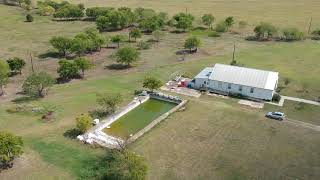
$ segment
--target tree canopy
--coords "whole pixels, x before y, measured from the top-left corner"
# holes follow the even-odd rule
[[[51,87],[55,84],[56,80],[51,76],[45,72],[40,72],[38,73],[34,73],[27,77],[27,78],[24,82],[22,87],[24,92],[30,96],[39,97],[44,97],[47,93],[50,87]]]
[[[16,57],[12,58],[11,58],[7,60],[7,62],[9,66],[11,71],[16,72],[20,72],[18,73],[22,74],[21,71],[22,69],[25,65],[26,64],[24,60],[20,58]]]
[[[285,28],[284,30],[283,28],[282,35],[283,33],[282,39],[284,39],[286,41],[296,41],[303,40],[304,38],[304,34],[301,30],[300,32],[299,29],[295,28]]]
[[[80,69],[82,73],[82,77],[84,77],[85,73],[86,70],[90,69],[93,65],[88,59],[80,57],[80,58],[75,59],[75,61],[74,61],[78,67],[79,69],[79,71]]]
[[[21,137],[13,135],[12,133],[4,132],[0,131],[0,172],[1,170],[1,169],[5,169],[13,166],[12,165],[11,163],[15,157],[17,157],[23,153],[23,141]]]
[[[71,53],[72,49],[72,39],[65,37],[56,36],[52,38],[51,37],[50,43],[54,48],[58,50],[59,53],[65,57],[70,53]]]
[[[179,14],[174,15],[173,18],[175,22],[174,25],[177,29],[182,29],[184,31],[189,28],[192,27],[192,24],[194,20],[194,16],[190,15],[192,14],[183,13],[179,13]]]
[[[82,8],[80,8],[82,7],[77,5],[71,4],[65,4],[65,5],[56,10],[56,12],[52,15],[56,18],[79,18],[84,16],[84,13]]]
[[[152,91],[159,89],[162,85],[162,81],[154,77],[146,77],[143,82],[143,86],[144,88],[148,88],[151,92]]]
[[[116,109],[118,104],[121,103],[122,99],[122,98],[121,94],[117,93],[113,94],[109,93],[106,93],[102,94],[97,94],[97,103],[103,108],[105,112],[110,113],[114,113]]]
[[[8,82],[8,81],[9,75],[8,77],[9,71],[9,66],[7,62],[3,60],[0,59],[0,95],[1,97],[4,93],[3,86],[7,84]]]
[[[141,33],[140,29],[136,28],[132,28],[129,33],[129,42],[131,38],[131,37],[135,39],[135,42],[137,38],[141,38],[142,37],[142,33]]]
[[[211,14],[205,14],[202,16],[202,20],[203,24],[204,24],[210,28],[211,29],[212,29],[212,25],[215,19],[213,15]]]
[[[80,116],[76,117],[76,126],[79,131],[79,132],[84,133],[92,127],[92,125],[93,119],[87,114],[81,114]]]
[[[128,46],[126,47],[120,48],[115,54],[116,59],[118,63],[122,63],[128,65],[126,66],[130,66],[130,64],[138,60],[140,54],[135,48]]]
[[[111,150],[113,151],[109,152],[106,159],[107,163],[105,178],[111,180],[143,180],[146,178],[147,170],[147,166],[145,163],[144,159],[140,156],[127,150],[119,151],[115,150]]]
[[[69,80],[73,78],[78,77],[79,75],[78,70],[79,72],[79,68],[75,62],[66,60],[61,60],[60,59],[59,64],[60,65],[57,71],[61,79],[65,80]]]
[[[186,39],[184,46],[186,48],[190,50],[191,53],[194,48],[196,52],[197,50],[197,49],[201,44],[200,38],[199,40],[198,38],[194,36],[192,37],[188,37],[190,38]]]

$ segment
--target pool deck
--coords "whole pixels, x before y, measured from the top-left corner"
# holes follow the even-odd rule
[[[125,143],[130,143],[134,141],[143,135],[143,134],[151,129],[168,116],[186,104],[187,100],[183,100],[173,108],[159,117],[154,120],[148,125],[128,139],[127,142],[119,138],[114,137],[107,134],[102,131],[102,130],[106,128],[121,117],[123,116],[136,107],[150,99],[150,95],[145,95],[147,96],[141,96],[135,97],[133,101],[132,101],[126,106],[122,108],[116,112],[100,122],[99,124],[90,129],[84,134],[77,137],[80,140],[90,144],[95,143],[96,143],[104,147],[111,148],[111,149],[116,148],[118,148]]]

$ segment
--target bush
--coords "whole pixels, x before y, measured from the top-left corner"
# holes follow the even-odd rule
[[[208,34],[208,37],[220,37],[221,36],[218,32],[214,31],[210,31]]]
[[[61,60],[60,62],[59,60],[59,65],[60,65],[57,71],[61,79],[65,80],[69,80],[73,78],[79,77],[79,68],[75,62],[65,60]]]
[[[32,15],[31,14],[27,14],[26,17],[26,22],[33,22],[33,20],[34,20]]]
[[[39,6],[39,10],[38,13],[42,16],[49,16],[53,14],[54,14],[55,10],[52,6],[46,5],[48,6]]]
[[[84,133],[92,127],[92,125],[93,119],[88,115],[81,114],[81,115],[76,118],[76,126],[78,130],[82,133]]]
[[[84,16],[84,14],[83,10],[79,6],[71,4],[66,4],[68,5],[65,5],[59,9],[53,14],[54,18],[79,18]]]
[[[283,34],[282,39],[286,41],[296,41],[303,40],[304,38],[304,33],[300,31],[296,28],[287,28],[283,30]]]
[[[17,157],[23,153],[23,149],[22,151],[23,145],[23,141],[21,137],[20,136],[16,136],[10,133],[4,132],[0,132],[0,171],[1,173],[1,169],[7,169],[12,167],[14,158]]]
[[[281,98],[281,97],[278,93],[274,93],[273,98],[272,96],[272,101],[277,102],[279,102]]]
[[[262,22],[262,23],[254,28],[254,30],[256,37],[257,40],[269,40],[269,39],[274,37],[274,36],[277,32],[277,31],[276,27],[269,23]]]
[[[315,29],[317,30],[312,31],[312,33],[310,34],[314,35],[310,38],[313,40],[320,40],[320,29]]]
[[[218,32],[226,32],[228,29],[227,24],[226,26],[225,22],[221,21],[223,22],[221,22],[217,24],[216,23],[215,31]]]
[[[152,48],[151,47],[151,43],[149,42],[141,41],[140,40],[137,44],[139,50],[144,50]]]

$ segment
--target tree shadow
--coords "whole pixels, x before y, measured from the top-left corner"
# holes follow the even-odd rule
[[[185,32],[187,31],[179,30],[174,30],[170,31],[170,33],[179,34],[187,33]]]
[[[202,30],[207,30],[208,28],[200,26],[196,27],[195,27],[191,29],[192,31],[199,30],[204,31]]]
[[[176,55],[182,55],[193,54],[197,52],[197,49],[194,49],[190,51],[191,50],[182,49],[184,50],[180,50],[176,51]]]
[[[116,64],[113,64],[105,66],[105,69],[114,70],[122,70],[127,69],[131,67],[130,65]]]
[[[82,133],[78,130],[79,129],[73,128],[71,129],[70,129],[63,133],[63,136],[67,138],[74,139],[79,135]]]
[[[33,101],[39,99],[37,97],[29,96],[21,96],[23,97],[18,97],[12,100],[12,102],[19,104],[20,103],[25,103]]]
[[[44,59],[47,58],[61,58],[64,56],[61,56],[61,54],[57,52],[52,51],[48,51],[48,52],[43,53],[39,55],[38,54],[38,58]]]

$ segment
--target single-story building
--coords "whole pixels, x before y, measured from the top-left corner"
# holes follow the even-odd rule
[[[191,87],[201,90],[206,90],[210,92],[218,93],[223,94],[240,94],[243,96],[254,99],[271,100],[277,87],[278,79],[278,72],[267,71],[263,70],[234,66],[222,64],[216,64],[212,67],[207,67],[200,72],[194,79],[191,84]]]

